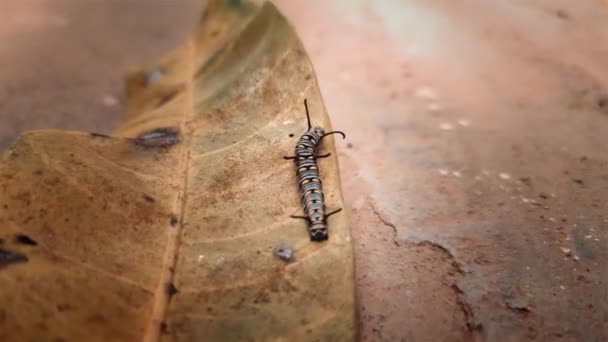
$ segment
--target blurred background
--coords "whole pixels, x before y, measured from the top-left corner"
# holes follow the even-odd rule
[[[292,22],[311,57],[334,128],[347,132],[347,141],[337,141],[344,194],[351,217],[355,251],[361,335],[365,341],[452,341],[482,339],[496,341],[608,341],[608,44],[608,3],[603,0],[512,0],[373,0],[278,0],[274,2]],[[195,26],[204,7],[204,0],[116,0],[94,1],[63,0],[0,1],[0,150],[8,147],[23,130],[52,128],[109,133],[119,122],[124,100],[123,79],[129,67],[149,63],[185,41]]]

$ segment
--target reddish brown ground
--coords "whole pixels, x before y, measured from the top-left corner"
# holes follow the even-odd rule
[[[602,1],[539,0],[535,1],[437,0],[346,0],[326,1],[282,0],[276,2],[295,25],[311,55],[334,127],[348,132],[348,141],[338,143],[345,196],[351,216],[356,254],[362,339],[368,341],[453,341],[468,340],[509,341],[608,341],[608,23],[608,3]],[[108,132],[118,120],[121,109],[122,79],[128,65],[151,60],[179,43],[193,26],[202,7],[200,0],[164,1],[115,1],[39,0],[23,2],[1,2],[0,13],[11,13],[0,25],[0,147],[5,147],[23,130],[44,127]]]

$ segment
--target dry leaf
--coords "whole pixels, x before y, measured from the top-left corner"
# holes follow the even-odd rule
[[[89,341],[181,340],[190,341],[258,340],[353,340],[355,336],[354,275],[348,220],[344,211],[329,219],[330,237],[325,243],[310,242],[304,221],[288,217],[301,212],[293,163],[281,158],[292,153],[296,139],[307,128],[302,99],[308,98],[314,123],[331,129],[309,59],[292,28],[270,3],[260,7],[246,1],[211,1],[192,39],[154,66],[131,73],[128,79],[128,101],[124,122],[111,137],[75,132],[44,130],[24,133],[5,155],[0,167],[0,340]],[[319,160],[328,209],[342,207],[338,166],[332,137],[323,141],[323,152],[334,152],[330,158]]]

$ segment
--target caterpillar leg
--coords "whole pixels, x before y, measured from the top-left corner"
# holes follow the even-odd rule
[[[290,215],[290,217],[298,219],[304,219],[308,220],[308,217],[301,215]]]
[[[343,210],[343,208],[340,208],[335,210],[331,212],[330,212],[325,215],[325,219],[326,219],[332,215],[337,213]]]
[[[324,155],[319,155],[314,158],[319,159],[320,159],[328,157],[332,154],[330,153],[328,153]]]

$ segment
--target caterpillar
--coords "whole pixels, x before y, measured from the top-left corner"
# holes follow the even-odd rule
[[[323,128],[319,126],[312,127],[307,101],[305,98],[304,103],[306,112],[308,127],[307,131],[300,137],[295,147],[295,156],[283,156],[287,160],[293,160],[296,167],[296,174],[299,184],[299,191],[302,204],[304,208],[305,216],[291,215],[291,217],[304,219],[306,220],[311,241],[323,241],[328,239],[328,231],[327,218],[336,213],[341,211],[342,207],[326,214],[326,207],[324,201],[324,197],[317,159],[329,157],[331,153],[323,155],[318,155],[318,149],[321,142],[324,137],[334,134],[340,134],[345,139],[346,137],[344,133],[340,131],[325,132]]]

